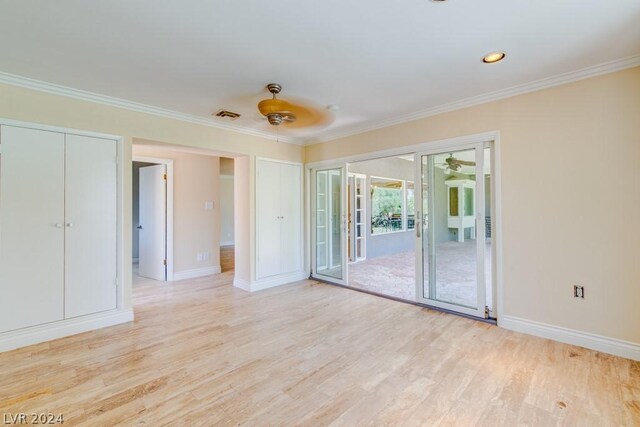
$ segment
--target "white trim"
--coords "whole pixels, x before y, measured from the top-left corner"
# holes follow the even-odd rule
[[[10,85],[22,87],[33,90],[109,106],[153,115],[230,131],[296,145],[302,145],[302,140],[286,136],[278,136],[270,133],[228,123],[216,122],[215,119],[183,113],[167,109],[109,96],[56,84],[8,73],[0,71],[0,83]]]
[[[305,164],[307,168],[320,169],[333,168],[342,163],[350,163],[410,154],[412,155],[417,152],[436,153],[450,149],[456,149],[480,142],[490,142],[499,137],[500,131],[490,131],[481,133],[465,135],[440,140],[428,141],[415,144],[396,147],[337,158],[318,161]]]
[[[231,175],[221,174],[219,175],[220,179],[225,180],[234,180],[234,175]]]
[[[278,286],[292,283],[304,280],[308,277],[304,272],[296,272],[292,273],[269,277],[251,282],[234,276],[233,286],[248,292],[254,292]]]
[[[167,178],[166,191],[166,254],[167,260],[166,281],[178,280],[174,278],[174,246],[173,242],[174,238],[173,228],[174,224],[174,170],[173,159],[133,155],[132,162],[142,162],[160,164],[164,164],[166,167]]]
[[[571,329],[507,315],[503,315],[502,320],[498,322],[498,326],[514,331],[532,335],[586,348],[627,358],[638,361],[640,361],[640,344]]]
[[[317,144],[378,129],[400,124],[515,96],[561,85],[638,66],[640,65],[640,55],[634,55],[573,71],[552,76],[527,83],[463,99],[407,114],[380,119],[323,133],[318,136],[304,139],[285,136],[278,136],[270,133],[228,123],[215,122],[208,118],[184,113],[109,96],[42,81],[0,71],[0,83],[29,89],[129,110],[240,133],[302,146]]]
[[[326,142],[371,131],[417,120],[486,103],[549,88],[638,66],[640,65],[640,55],[628,57],[553,76],[495,91],[436,106],[404,115],[385,118],[325,133],[315,138],[305,141],[304,145],[309,145]]]
[[[132,309],[127,310],[115,310],[45,324],[7,332],[0,334],[0,352],[7,351],[26,346],[85,332],[124,323],[130,322],[134,320],[134,314]]]
[[[68,134],[82,136],[114,140],[122,140],[121,136],[116,135],[70,128],[41,124],[39,123],[22,121],[4,118],[0,118],[0,124],[9,126],[48,131]],[[122,153],[118,152],[118,156]]]
[[[495,275],[492,274],[492,285],[493,291],[492,308],[493,310],[492,315],[497,318],[497,322],[500,323],[504,312],[504,291],[503,272],[502,207],[502,176],[501,149],[500,132],[495,135],[493,142],[493,156],[491,174],[492,172],[491,180],[492,186],[491,190],[494,206],[492,206],[492,228],[491,232],[492,246],[493,251],[492,256],[495,268]]]
[[[248,292],[252,291],[251,290],[250,282],[247,281],[243,279],[236,277],[234,277],[233,284],[233,286]]]
[[[216,274],[221,273],[221,268],[218,264],[217,266],[213,266],[194,269],[186,270],[181,271],[173,273],[173,281],[189,279],[207,276]]]
[[[221,248],[223,246],[233,246],[235,244],[234,240],[229,240],[231,241],[221,241],[220,244]]]

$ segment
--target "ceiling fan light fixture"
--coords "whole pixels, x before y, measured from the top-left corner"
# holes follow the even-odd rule
[[[283,121],[283,117],[281,114],[275,113],[270,113],[266,115],[268,121],[271,125],[276,126],[280,125]]]
[[[506,53],[504,52],[492,52],[487,54],[482,58],[482,62],[488,64],[496,63],[502,60],[506,57]]]

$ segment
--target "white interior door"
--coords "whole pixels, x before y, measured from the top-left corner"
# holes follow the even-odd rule
[[[166,280],[166,166],[161,164],[139,168],[139,222],[137,226],[139,230],[139,272],[140,276],[162,281]]]
[[[290,273],[302,271],[301,224],[301,165],[281,163],[280,174],[280,188],[287,188],[281,192],[280,203],[281,207],[280,220],[281,264],[281,273]]]
[[[65,190],[65,319],[113,309],[117,307],[117,229],[117,152],[116,141],[68,134],[66,137]]]
[[[281,163],[264,160],[258,160],[256,176],[257,176],[256,191],[257,202],[256,219],[258,231],[257,236],[257,279],[277,275],[282,272],[282,259],[283,255],[281,250],[282,244],[281,220],[282,212],[281,197],[282,193],[290,191],[288,186],[292,183],[286,182],[287,189],[283,191],[281,180]]]
[[[64,319],[64,134],[2,125],[0,139],[0,300],[2,304],[0,311],[0,332],[22,328]]]

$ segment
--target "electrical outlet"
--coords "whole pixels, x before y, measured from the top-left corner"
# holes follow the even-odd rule
[[[576,298],[580,298],[584,299],[584,287],[582,286],[574,285],[574,297]]]

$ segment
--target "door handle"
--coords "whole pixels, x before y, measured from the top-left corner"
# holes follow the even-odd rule
[[[64,224],[62,223],[56,223],[53,225],[57,228],[63,228],[64,226]]]
[[[140,225],[139,224],[136,228],[140,230],[144,228]]]
[[[418,211],[416,211],[415,218],[416,219],[415,222],[414,226],[416,231],[416,237],[419,238],[421,237],[421,222],[420,217],[421,219],[420,212]]]
[[[66,223],[66,226],[69,228],[71,228],[75,225],[71,222],[67,222],[69,223]]]

